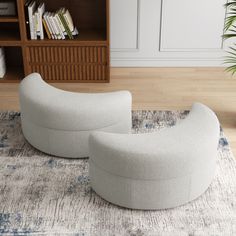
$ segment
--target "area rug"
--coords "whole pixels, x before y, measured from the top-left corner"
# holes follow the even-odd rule
[[[209,188],[201,197],[190,203],[173,209],[157,211],[144,211],[130,210],[113,205],[100,198],[91,188],[88,173],[88,159],[69,160],[55,157],[43,153],[33,148],[23,137],[20,122],[20,113],[14,112],[1,112],[0,117],[0,235],[66,235],[89,236],[177,236],[221,236],[236,235],[236,162],[222,130],[219,142],[216,174],[214,180]],[[187,110],[181,112],[161,111],[133,111],[133,133],[150,132],[175,125],[177,121],[184,118],[188,114]]]

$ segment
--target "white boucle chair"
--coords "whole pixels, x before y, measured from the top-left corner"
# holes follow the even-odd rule
[[[92,131],[97,130],[120,133],[129,133],[131,130],[132,117],[131,112],[131,95],[128,91],[124,91],[105,93],[96,93],[92,94],[68,92],[53,87],[44,82],[39,74],[33,73],[26,77],[20,84],[19,94],[20,98],[21,121],[23,133],[28,142],[38,149],[46,153],[58,156],[70,158],[77,158],[88,157],[88,141],[89,135]]]
[[[215,114],[207,107],[201,104],[197,103],[193,105],[188,116],[173,127],[164,129],[154,133],[138,134],[120,134],[100,132],[95,132],[91,134],[89,141],[89,157],[91,185],[95,192],[103,198],[110,202],[124,207],[136,209],[161,209],[172,208],[186,203],[200,196],[209,186],[213,178],[216,165],[217,149],[219,140],[220,128],[218,120]]]

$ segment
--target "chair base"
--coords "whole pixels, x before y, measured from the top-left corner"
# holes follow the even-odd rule
[[[156,210],[172,208],[182,205],[197,198],[207,190],[214,176],[215,166],[214,164],[191,174],[172,179],[154,180],[147,180],[133,179],[120,176],[114,175],[98,167],[89,158],[89,163],[91,186],[96,193],[104,199],[116,205],[132,209],[147,210]]]

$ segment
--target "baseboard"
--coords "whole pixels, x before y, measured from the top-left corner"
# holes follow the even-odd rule
[[[168,58],[162,59],[164,58],[111,58],[111,66],[114,67],[226,67],[224,63],[222,58],[218,59],[214,58],[205,59],[207,58],[180,58]]]

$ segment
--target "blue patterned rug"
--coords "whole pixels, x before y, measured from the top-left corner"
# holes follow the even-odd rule
[[[21,131],[20,118],[20,113],[12,112],[1,112],[0,117],[0,235],[65,235],[88,236],[114,236],[118,235],[131,236],[210,236],[236,236],[236,162],[222,131],[219,143],[216,175],[213,182],[207,191],[195,201],[175,209],[156,211],[142,211],[130,210],[115,206],[103,200],[91,190],[88,174],[88,159],[71,160],[53,157],[34,149],[24,138]],[[176,121],[185,117],[189,112],[151,111],[133,111],[133,132],[150,132],[175,125]]]

